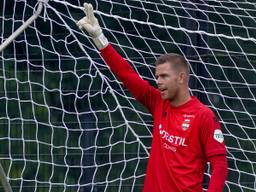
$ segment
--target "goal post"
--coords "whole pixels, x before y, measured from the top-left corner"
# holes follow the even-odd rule
[[[89,37],[76,26],[75,22],[85,15],[81,7],[85,0],[50,0],[45,6],[42,14],[37,13],[37,19],[30,23],[0,54],[0,160],[13,191],[25,191],[48,192],[52,191],[92,192],[96,191],[115,192],[136,192],[142,190],[151,143],[153,119],[146,109],[136,101],[105,64]],[[190,64],[190,92],[215,111],[222,125],[227,149],[229,172],[224,191],[228,192],[239,191],[253,192],[256,187],[256,128],[256,18],[255,3],[251,1],[220,1],[132,0],[88,0],[96,9],[95,13],[109,41],[143,78],[155,86],[155,59],[164,53],[173,52],[183,54]],[[14,0],[2,0],[0,4],[1,11],[0,18],[0,36],[1,44],[35,13],[42,1]],[[211,171],[209,165],[205,171],[204,188],[206,191]]]

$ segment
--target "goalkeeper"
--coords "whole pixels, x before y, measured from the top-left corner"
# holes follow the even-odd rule
[[[212,169],[211,178],[208,187],[208,192],[222,192],[227,175],[227,165],[226,150],[223,136],[219,122],[217,121],[213,112],[199,101],[196,97],[190,96],[188,84],[189,78],[189,66],[184,57],[177,54],[165,54],[159,57],[156,62],[156,69],[155,73],[158,89],[150,85],[137,74],[128,63],[113,48],[104,35],[97,19],[95,18],[92,5],[85,3],[84,8],[86,16],[77,22],[80,29],[85,29],[92,38],[101,55],[112,71],[124,84],[138,101],[142,103],[149,111],[153,116],[154,120],[152,144],[143,189],[144,192],[203,192],[202,182],[207,162],[209,161]]]

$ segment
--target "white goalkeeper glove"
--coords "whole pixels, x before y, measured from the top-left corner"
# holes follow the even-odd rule
[[[107,39],[104,35],[96,17],[95,16],[93,12],[93,7],[91,4],[85,3],[84,4],[84,11],[86,16],[81,19],[77,22],[77,26],[81,29],[85,29],[92,38],[94,43],[95,43],[96,47],[100,50],[106,47],[109,43]]]

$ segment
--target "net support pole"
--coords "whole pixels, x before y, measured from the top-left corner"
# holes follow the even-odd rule
[[[18,36],[39,16],[43,9],[45,3],[49,1],[47,0],[38,0],[38,5],[37,9],[33,15],[26,21],[10,36],[0,45],[0,53]],[[12,192],[12,189],[9,182],[8,181],[6,177],[6,175],[2,166],[0,162],[0,180],[4,189],[5,192]]]
[[[42,1],[44,0],[39,0],[38,6],[37,9],[33,15],[19,27],[16,31],[3,42],[0,46],[0,52],[2,52],[12,41],[28,27],[40,14],[42,12],[44,5],[48,0]]]
[[[7,179],[6,180],[6,176],[3,168],[1,164],[0,165],[0,180],[4,189],[5,192],[12,192],[12,189]]]

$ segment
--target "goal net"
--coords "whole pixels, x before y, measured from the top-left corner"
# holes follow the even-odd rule
[[[0,54],[1,63],[0,68],[0,161],[14,191],[32,191],[43,192],[54,191],[79,192],[113,192],[120,191],[124,192],[141,191],[151,143],[152,119],[144,107],[137,102],[109,70],[100,57],[97,50],[87,35],[78,29],[75,22],[85,15],[82,10],[83,0],[49,0],[40,16],[4,50]],[[218,1],[137,0],[88,0],[96,9],[96,15],[108,39],[123,57],[127,60],[141,76],[155,86],[154,70],[156,58],[167,51],[183,54],[190,63],[191,71],[190,92],[216,112],[222,125],[227,149],[229,172],[224,191],[255,191],[256,185],[256,36],[256,3],[252,0],[228,1]],[[1,33],[1,44],[27,19],[35,12],[37,1],[27,0],[2,0],[0,4],[1,10],[0,19]],[[205,191],[210,177],[210,166],[205,172],[204,187]]]

